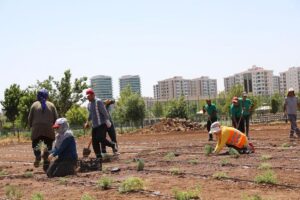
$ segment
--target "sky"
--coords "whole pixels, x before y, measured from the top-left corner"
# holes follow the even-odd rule
[[[300,0],[253,0],[249,1],[231,0],[135,0],[116,0],[112,1],[102,0],[70,0],[34,1],[0,0],[0,100],[4,99],[4,92],[11,84],[16,83],[23,89],[39,80],[45,80],[49,75],[54,76],[57,81],[62,77],[65,70],[70,69],[74,78],[85,76],[90,77],[96,75],[107,75],[113,78],[114,97],[119,96],[118,78],[124,75],[140,75],[142,84],[142,96],[153,96],[153,86],[157,81],[177,76],[182,76],[189,79],[204,76],[217,79],[219,91],[224,89],[223,78],[246,70],[254,64],[269,70],[274,70],[275,76],[291,67],[300,65]]]

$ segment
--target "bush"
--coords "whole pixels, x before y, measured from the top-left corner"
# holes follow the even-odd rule
[[[137,171],[142,171],[144,168],[144,161],[140,159],[137,161]]]
[[[19,188],[16,187],[18,186],[8,185],[10,186],[6,186],[5,189],[5,194],[8,199],[18,200],[21,199],[22,195],[22,194]]]
[[[208,156],[214,151],[213,147],[212,146],[207,144],[206,146],[205,144],[204,151],[205,155]]]
[[[225,179],[230,177],[224,172],[217,172],[213,174],[213,178],[216,179],[220,180],[221,179]]]
[[[119,188],[119,192],[122,193],[134,192],[138,191],[143,190],[144,186],[144,183],[142,179],[135,177],[129,177],[131,178],[127,178],[125,181],[124,180],[121,184]]]
[[[196,187],[195,189],[185,191],[181,191],[177,189],[174,189],[173,192],[176,200],[187,200],[196,199],[200,199],[200,194],[201,190],[200,187]]]
[[[277,177],[275,173],[273,171],[269,170],[260,175],[256,176],[254,181],[259,184],[264,184],[262,183],[271,184],[276,184],[277,182]]]
[[[97,186],[104,190],[106,190],[110,188],[112,183],[113,182],[111,178],[107,177],[103,177],[98,181]]]
[[[34,193],[31,198],[31,200],[44,200],[44,198],[43,194],[39,193]]]

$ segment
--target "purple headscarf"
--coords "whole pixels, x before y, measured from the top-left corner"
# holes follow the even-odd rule
[[[48,98],[48,91],[46,89],[42,89],[38,91],[37,98],[39,102],[40,100],[42,107],[43,112],[46,108],[46,101]]]

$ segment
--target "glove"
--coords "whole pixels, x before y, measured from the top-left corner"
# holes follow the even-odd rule
[[[106,123],[107,128],[110,128],[112,124],[111,123],[109,120],[106,120],[105,125]]]

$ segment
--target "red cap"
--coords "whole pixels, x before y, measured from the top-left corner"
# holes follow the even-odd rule
[[[95,94],[92,88],[88,88],[86,91],[86,95],[89,96],[90,95],[94,95]]]

